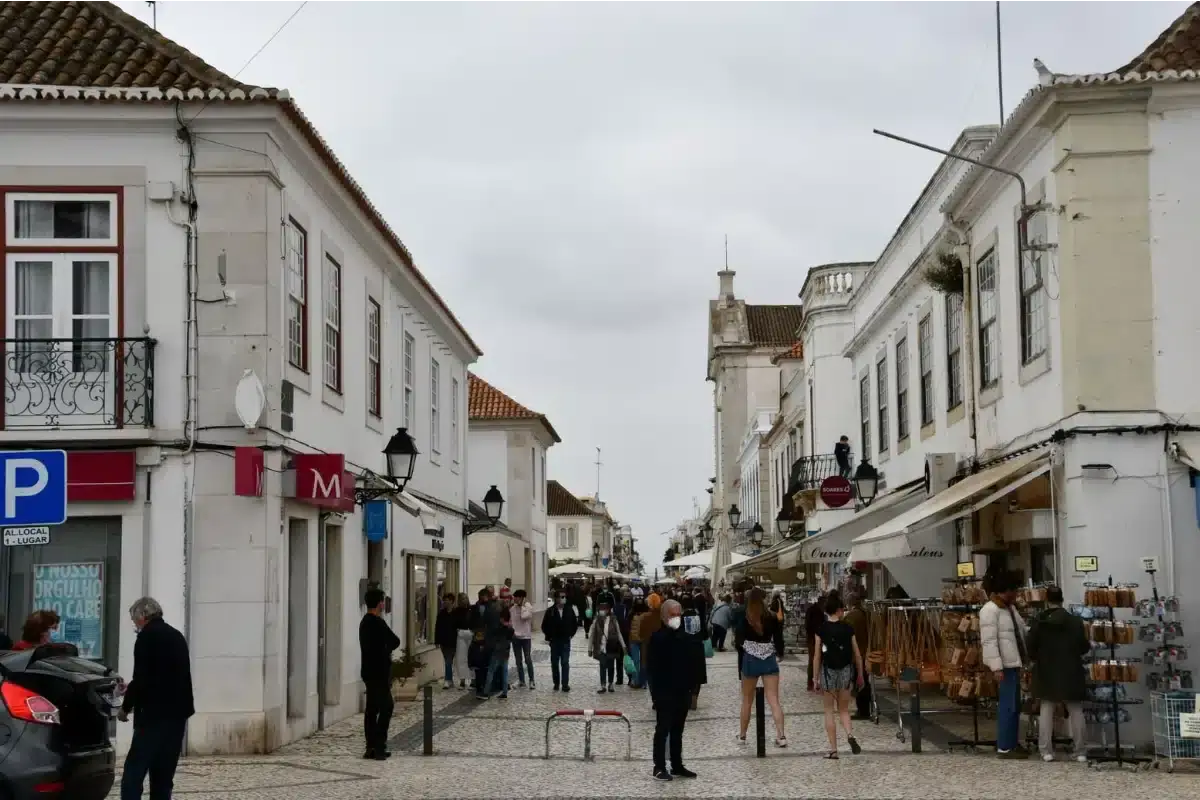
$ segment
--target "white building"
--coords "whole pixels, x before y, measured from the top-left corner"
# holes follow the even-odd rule
[[[462,521],[468,510],[465,415],[467,368],[481,352],[415,265],[410,254],[286,92],[240,85],[109,3],[34,5],[5,4],[8,41],[44,42],[47,30],[64,32],[54,48],[26,46],[27,57],[0,64],[0,186],[7,307],[2,447],[13,449],[67,448],[71,455],[68,521],[52,530],[50,545],[2,548],[0,586],[11,630],[35,607],[63,605],[57,591],[96,592],[98,616],[65,620],[66,637],[129,676],[134,646],[125,611],[138,596],[152,594],[190,641],[197,713],[188,726],[188,750],[193,754],[267,752],[361,708],[357,629],[365,587],[375,582],[394,598],[389,620],[408,648],[431,664],[432,596],[461,587]],[[370,544],[353,494],[387,472],[382,450],[398,427],[410,431],[420,451],[411,482]],[[51,565],[85,567],[87,586],[56,585]],[[113,48],[82,47],[71,34],[88,25],[88,41],[111,41]],[[118,747],[127,747],[128,726],[119,726]],[[69,86],[45,86],[54,75]]]
[[[605,559],[612,553],[613,527],[606,511],[588,503],[593,499],[576,496],[554,479],[547,483],[548,514],[547,527],[549,558],[560,564],[567,563],[592,564],[594,559]]]
[[[838,558],[882,564],[914,597],[932,595],[959,562],[973,562],[975,571],[1015,569],[1027,580],[1059,582],[1069,603],[1082,601],[1084,582],[1138,582],[1137,596],[1180,595],[1181,620],[1200,619],[1200,596],[1184,587],[1189,566],[1200,562],[1196,469],[1200,464],[1200,378],[1193,365],[1200,342],[1192,300],[1197,281],[1189,258],[1200,242],[1193,220],[1200,202],[1200,190],[1190,178],[1194,137],[1200,134],[1200,64],[1194,52],[1176,46],[1200,34],[1200,10],[1193,6],[1145,52],[1123,67],[1091,75],[1055,75],[1028,93],[1001,129],[966,129],[952,149],[1021,176],[1021,183],[1006,174],[946,159],[845,304],[852,333],[841,350],[818,350],[805,341],[805,354],[848,364],[849,380],[815,383],[815,395],[854,409],[858,447],[886,476],[887,492],[852,519],[803,543],[802,560]],[[1128,735],[1135,740],[1148,736],[1147,714],[1137,713]],[[1081,570],[1091,558],[1098,562],[1097,572]]]
[[[495,484],[505,499],[501,519],[505,527],[490,527],[471,534],[468,539],[468,593],[472,597],[486,585],[498,585],[510,577],[513,589],[526,589],[530,599],[540,607],[548,592],[547,493],[547,449],[562,441],[546,416],[525,407],[475,374],[468,376],[469,391],[468,454],[471,467],[467,480],[471,498],[480,498]]]
[[[779,411],[780,369],[773,359],[795,345],[802,317],[800,305],[753,305],[735,297],[733,283],[735,273],[727,268],[719,272],[719,298],[710,301],[707,380],[714,383],[714,435],[716,478],[712,506],[720,511],[712,522],[715,534],[714,578],[719,582],[733,546],[743,534],[731,529],[727,509],[742,501],[743,525],[752,526],[771,504],[763,502],[762,481],[769,469],[767,453],[758,446],[762,435],[771,428],[771,417],[762,418],[763,412],[771,416]],[[773,526],[769,519],[763,526],[769,536]],[[749,433],[752,427],[764,429],[759,434]],[[743,494],[743,479],[750,491]]]

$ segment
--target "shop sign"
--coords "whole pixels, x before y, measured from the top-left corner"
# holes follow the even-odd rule
[[[840,476],[829,476],[822,481],[819,491],[822,500],[829,508],[839,508],[848,504],[852,498],[852,486],[849,480]]]
[[[66,452],[61,450],[43,451],[13,451],[0,453],[0,470],[3,474],[3,501],[0,505],[0,522],[12,526],[60,525],[67,520],[67,483],[68,465]]]
[[[103,564],[99,562],[86,563],[40,564],[33,567],[33,608],[54,610],[61,619],[58,632],[52,636],[52,640],[74,644],[83,658],[98,658],[102,651],[103,637]]]
[[[445,527],[440,525],[435,528],[426,528],[425,533],[431,537],[431,546],[433,550],[441,552],[445,550]]]
[[[1152,573],[1157,571],[1157,557],[1143,557],[1140,559],[1141,567],[1143,571]]]
[[[386,500],[373,500],[363,504],[363,519],[364,533],[368,542],[381,542],[387,538],[388,530],[388,510],[391,503]]]
[[[970,561],[968,562],[961,562],[957,564],[956,573],[958,578],[971,578],[975,577],[975,563]]]
[[[67,497],[70,502],[108,502],[133,501],[136,496],[136,453],[132,450],[118,451],[88,451],[70,452],[67,456]]]
[[[297,454],[293,459],[295,471],[295,498],[298,502],[343,512],[354,511],[354,475],[345,471],[345,460],[343,454]]]
[[[1084,573],[1098,572],[1098,558],[1093,556],[1076,556],[1074,560],[1075,572]]]
[[[7,528],[3,529],[3,545],[8,546],[45,545],[50,544],[50,528],[46,526],[40,527],[27,527]]]
[[[1179,723],[1180,737],[1187,739],[1200,739],[1200,713],[1181,713],[1178,715]]]
[[[234,490],[236,496],[251,497],[262,497],[264,489],[265,465],[265,454],[259,447],[239,446],[234,449]]]

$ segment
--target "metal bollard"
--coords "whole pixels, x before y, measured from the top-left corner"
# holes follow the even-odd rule
[[[433,755],[433,689],[432,684],[427,683],[423,688],[423,704],[424,708],[423,731],[423,755],[428,756]]]
[[[765,711],[765,695],[764,688],[760,686],[756,688],[755,697],[756,721],[756,757],[761,758],[766,758]]]
[[[910,711],[912,734],[912,753],[921,753],[921,728],[922,722],[920,696],[920,685],[918,681],[915,685],[910,697]]]

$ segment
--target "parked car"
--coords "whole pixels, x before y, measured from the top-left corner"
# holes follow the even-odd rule
[[[7,800],[25,800],[29,798],[71,800],[104,800],[115,783],[116,759],[111,737],[115,728],[113,720],[124,691],[124,682],[113,670],[101,664],[79,657],[73,645],[50,644],[19,652],[0,652],[0,796]]]

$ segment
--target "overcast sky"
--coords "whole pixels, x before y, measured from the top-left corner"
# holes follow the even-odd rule
[[[654,567],[667,544],[659,534],[690,514],[713,474],[712,387],[704,381],[707,302],[716,292],[726,233],[737,294],[753,303],[794,303],[809,265],[876,257],[929,177],[939,157],[875,137],[874,126],[946,147],[965,126],[998,122],[994,3],[402,3],[310,2],[239,77],[244,82],[288,88],[414,254],[418,264],[486,353],[475,371],[523,404],[547,414],[565,441],[549,454],[549,475],[580,495],[596,490],[595,446],[603,448],[600,493],[617,519],[633,525],[644,560]],[[1182,2],[1002,4],[1006,113],[1035,84],[1034,56],[1061,73],[1109,71],[1127,63],[1187,7]],[[194,3],[158,2],[158,30],[233,75],[300,4],[295,2]],[[150,23],[146,2],[124,2],[122,8]]]

